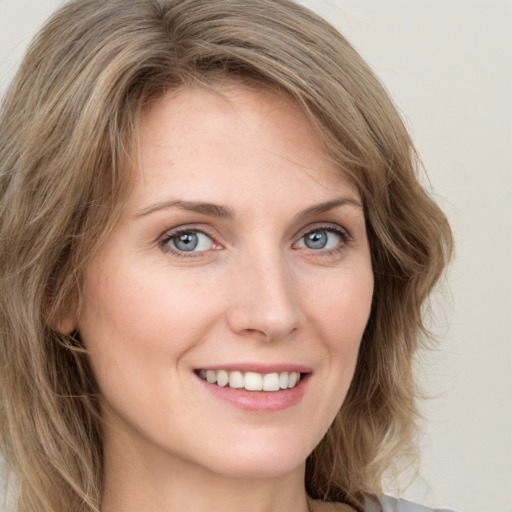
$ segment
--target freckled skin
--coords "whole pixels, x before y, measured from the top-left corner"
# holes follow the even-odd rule
[[[283,489],[303,493],[304,461],[327,430],[344,399],[354,372],[361,337],[368,319],[373,291],[373,275],[362,207],[348,203],[320,213],[299,216],[305,209],[344,197],[360,202],[358,191],[324,156],[319,138],[302,112],[286,99],[269,92],[234,86],[214,92],[196,88],[173,92],[152,106],[143,119],[140,136],[140,177],[122,220],[86,270],[83,312],[76,324],[90,355],[90,361],[100,388],[104,426],[107,493],[120,486],[140,487],[173,481],[201,482],[206,490],[208,479],[270,478]],[[295,364],[312,368],[307,390],[299,403],[276,413],[256,413],[242,410],[209,394],[195,371],[209,366],[246,363]],[[226,206],[233,216],[218,216],[174,206],[136,215],[149,206],[174,199]],[[201,232],[201,250],[180,253],[171,234],[177,227]],[[334,250],[306,247],[304,235],[314,229],[327,237]],[[335,231],[321,231],[332,227],[350,235],[346,241]]]

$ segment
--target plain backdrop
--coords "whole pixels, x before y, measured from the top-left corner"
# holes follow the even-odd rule
[[[456,259],[450,270],[449,286],[439,290],[435,313],[439,348],[421,358],[422,382],[431,398],[423,404],[425,434],[421,441],[422,461],[419,477],[402,495],[430,506],[444,506],[463,512],[512,512],[512,115],[512,0],[302,0],[304,4],[321,14],[338,27],[367,60],[392,94],[410,129],[430,178],[427,185],[448,214],[456,235]],[[12,76],[31,37],[44,20],[61,2],[54,0],[0,0],[0,95]]]

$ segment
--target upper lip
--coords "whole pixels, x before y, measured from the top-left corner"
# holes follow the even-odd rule
[[[212,370],[216,371],[221,370],[230,371],[251,372],[263,374],[277,373],[284,372],[311,373],[312,371],[311,367],[302,364],[284,363],[273,364],[261,363],[232,363],[230,364],[221,364],[209,365],[202,367],[198,367],[197,370]]]

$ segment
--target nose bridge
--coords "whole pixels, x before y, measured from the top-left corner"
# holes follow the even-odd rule
[[[276,248],[263,247],[258,249],[253,246],[239,263],[239,270],[237,278],[236,292],[232,297],[232,302],[229,320],[231,328],[238,333],[255,335],[271,340],[285,337],[296,329],[298,320],[298,310],[292,273],[283,254]]]

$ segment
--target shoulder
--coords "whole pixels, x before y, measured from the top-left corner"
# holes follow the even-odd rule
[[[394,498],[387,496],[379,496],[381,497],[369,499],[366,502],[364,512],[452,512],[445,509],[434,509],[422,506],[406,500]],[[354,509],[345,504],[339,503],[330,503],[316,500],[311,502],[312,508],[312,512],[354,512]]]
[[[312,500],[310,503],[312,512],[354,512],[353,508],[347,505],[342,503],[338,503],[326,502],[318,500]]]
[[[436,508],[436,509],[426,507],[403,499],[399,499],[387,496],[380,496],[377,498],[367,500],[365,507],[365,512],[450,512],[449,510]]]

